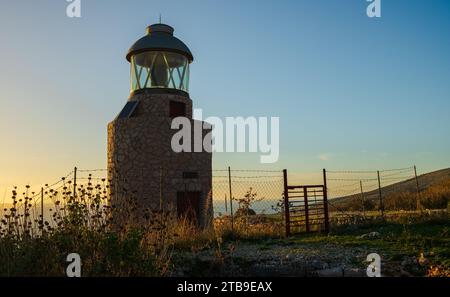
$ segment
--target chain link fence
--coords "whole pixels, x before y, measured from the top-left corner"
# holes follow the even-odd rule
[[[394,220],[400,217],[408,217],[421,216],[425,210],[429,213],[436,212],[440,212],[445,205],[441,206],[437,203],[430,203],[423,191],[430,186],[420,182],[417,173],[416,166],[411,167],[385,170],[361,171],[326,171],[327,175],[327,183],[329,198],[329,203],[330,217],[334,225],[339,225],[359,222],[379,218],[386,220]]]
[[[284,189],[283,184],[284,180],[282,171],[256,170],[236,170],[229,168],[222,170],[217,170],[213,171],[213,181],[212,185],[215,221],[215,227],[219,229],[225,229],[239,232],[243,234],[251,236],[253,234],[282,235],[284,222],[282,203],[283,193]]]
[[[431,199],[432,193],[428,190],[434,179],[418,178],[415,166],[399,169],[364,171],[341,171],[325,170],[328,195],[328,207],[332,226],[354,223],[358,221],[382,217],[386,219],[406,214],[412,215],[435,209],[445,209],[448,203],[447,192],[435,194],[436,198]],[[261,232],[283,235],[284,226],[284,210],[283,203],[284,181],[282,170],[244,170],[229,168],[212,170],[212,194],[215,227],[233,230],[242,230],[246,233]],[[81,195],[107,200],[108,190],[107,169],[88,170],[75,168],[52,184],[46,184],[36,191],[27,186],[23,192],[16,188],[12,189],[12,196],[9,203],[4,201],[0,213],[2,220],[20,220],[25,228],[35,229],[44,223],[53,226],[63,214],[64,204],[62,197]],[[288,184],[293,185],[320,185],[324,183],[322,171],[311,173],[288,172]]]

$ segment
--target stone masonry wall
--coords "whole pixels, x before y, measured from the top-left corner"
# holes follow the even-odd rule
[[[192,120],[192,100],[186,96],[171,94],[161,94],[141,93],[133,96],[128,100],[132,101],[139,100],[140,102],[132,116],[128,118],[118,118],[108,124],[108,177],[114,184],[118,192],[132,194],[137,200],[137,204],[140,209],[146,208],[159,209],[161,196],[164,209],[171,209],[176,211],[177,192],[188,191],[202,191],[199,223],[204,227],[211,226],[213,217],[212,196],[212,154],[207,152],[193,153],[175,153],[171,147],[171,138],[177,131],[170,128],[172,120],[169,116],[169,107],[170,101],[180,101],[186,103],[186,116],[191,120],[192,128],[195,120]],[[183,179],[183,172],[198,172],[198,179]],[[117,193],[112,195],[113,204],[120,197]],[[209,131],[203,131],[204,135]]]

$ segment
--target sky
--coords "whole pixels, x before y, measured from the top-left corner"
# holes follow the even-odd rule
[[[125,103],[130,91],[129,64],[125,58],[128,48],[145,33],[145,28],[159,19],[175,28],[175,35],[188,45],[194,56],[190,78],[190,95],[196,108],[202,108],[204,116],[264,116],[280,118],[280,157],[277,163],[264,165],[259,163],[259,154],[216,153],[213,159],[214,169],[231,168],[250,169],[287,169],[296,173],[319,172],[323,168],[334,170],[371,170],[408,167],[416,164],[420,173],[450,167],[450,83],[450,2],[446,0],[382,0],[382,18],[367,18],[365,0],[307,0],[283,1],[227,0],[219,1],[81,0],[81,18],[67,18],[65,0],[0,0],[0,196],[13,185],[38,184],[55,181],[76,166],[83,169],[106,168],[107,123],[114,119]]]

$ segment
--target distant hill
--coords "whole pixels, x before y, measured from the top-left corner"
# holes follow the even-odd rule
[[[450,184],[450,168],[447,168],[424,174],[418,176],[418,180],[420,192],[434,191],[433,190],[439,187],[439,195],[446,195],[442,189],[443,185],[448,188]],[[413,178],[407,180],[389,185],[381,188],[382,195],[385,200],[401,195],[416,194],[416,180]],[[332,199],[332,203],[337,206],[348,206],[356,201],[361,200],[361,194],[355,194],[348,196]],[[378,189],[377,189],[364,193],[364,199],[378,204],[379,198]]]

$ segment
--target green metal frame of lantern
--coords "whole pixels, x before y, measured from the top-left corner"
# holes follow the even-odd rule
[[[181,90],[188,93],[189,89],[189,60],[183,55],[171,52],[163,51],[149,51],[131,56],[131,91],[134,92],[138,90],[152,88],[164,88]]]

